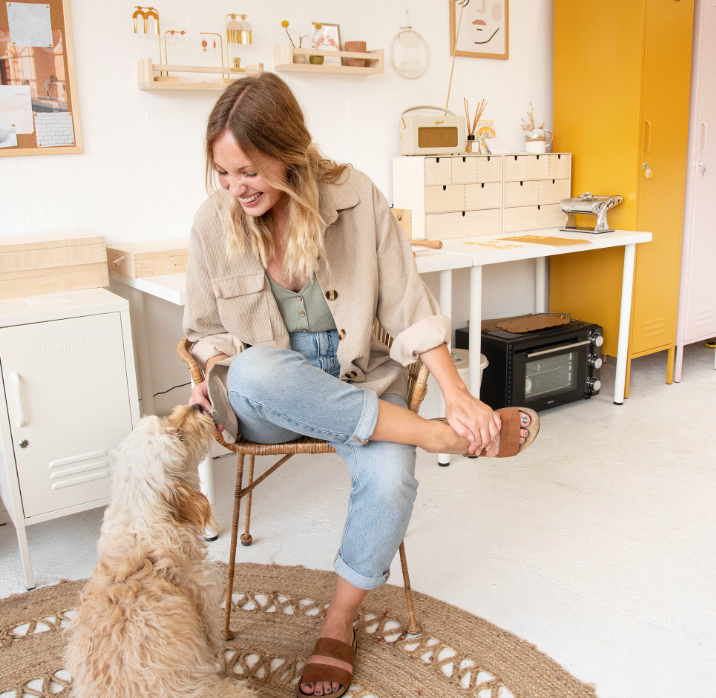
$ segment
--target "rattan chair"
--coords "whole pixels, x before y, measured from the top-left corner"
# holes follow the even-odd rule
[[[234,575],[241,501],[245,496],[246,500],[245,531],[241,536],[241,543],[245,546],[251,545],[250,522],[253,489],[296,454],[312,454],[335,453],[334,449],[325,441],[304,437],[294,442],[281,444],[259,444],[240,440],[232,444],[225,442],[220,432],[216,431],[214,437],[219,444],[236,453],[238,457],[227,586],[223,634],[228,641],[235,636],[230,629]],[[417,413],[427,391],[428,368],[417,361],[409,367],[408,406],[411,411]],[[417,635],[422,631],[415,618],[404,541],[399,548],[409,619],[408,633]],[[192,343],[186,337],[178,344],[178,353],[188,366],[194,384],[202,382],[205,376],[191,353]],[[279,456],[284,456],[254,481],[255,456]],[[374,335],[389,348],[394,341],[376,320],[374,324]],[[249,455],[248,484],[243,488],[244,458]]]

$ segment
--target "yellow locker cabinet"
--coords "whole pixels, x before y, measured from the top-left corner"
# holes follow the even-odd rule
[[[624,203],[609,212],[609,223],[613,228],[653,232],[653,242],[637,247],[629,359],[668,349],[667,383],[672,380],[677,311],[687,147],[689,96],[694,0],[555,0],[554,65],[554,149],[572,153],[572,194],[623,195]],[[604,353],[616,356],[623,254],[622,248],[557,256],[551,260],[550,308],[604,326]]]

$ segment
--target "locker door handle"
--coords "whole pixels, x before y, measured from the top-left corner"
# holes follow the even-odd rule
[[[707,144],[707,123],[702,121],[700,124],[700,135],[701,145],[699,149],[699,154],[703,153],[706,148]]]
[[[17,413],[17,427],[25,427],[27,424],[23,398],[21,380],[20,375],[12,372],[11,377],[15,394]]]
[[[649,120],[645,119],[644,124],[643,150],[644,154],[648,154],[651,150],[652,130],[652,125]]]

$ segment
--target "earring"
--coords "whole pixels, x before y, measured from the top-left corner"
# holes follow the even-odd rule
[[[208,44],[206,40],[202,40],[201,43],[202,49],[205,53],[206,52]]]
[[[216,54],[216,41],[214,40],[213,42],[213,46],[214,54]]]
[[[182,45],[187,45],[188,43],[188,36],[186,31],[185,30],[181,30],[180,35],[181,33],[181,41]]]
[[[170,45],[176,45],[178,41],[178,37],[175,35],[175,31],[171,29],[170,34],[170,35],[167,41]]]

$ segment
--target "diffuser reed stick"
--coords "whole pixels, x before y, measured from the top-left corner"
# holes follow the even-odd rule
[[[466,145],[465,152],[472,152],[474,137],[477,126],[485,110],[488,103],[484,98],[477,106],[472,124],[470,126],[470,113],[467,98],[464,98],[464,103],[468,133],[468,137]]]
[[[465,6],[469,0],[462,0],[460,13],[457,25],[455,41],[455,46],[454,50],[450,76],[448,92],[446,101],[445,114],[447,115],[453,75],[456,55],[457,53],[457,46],[459,37],[462,14]]]

